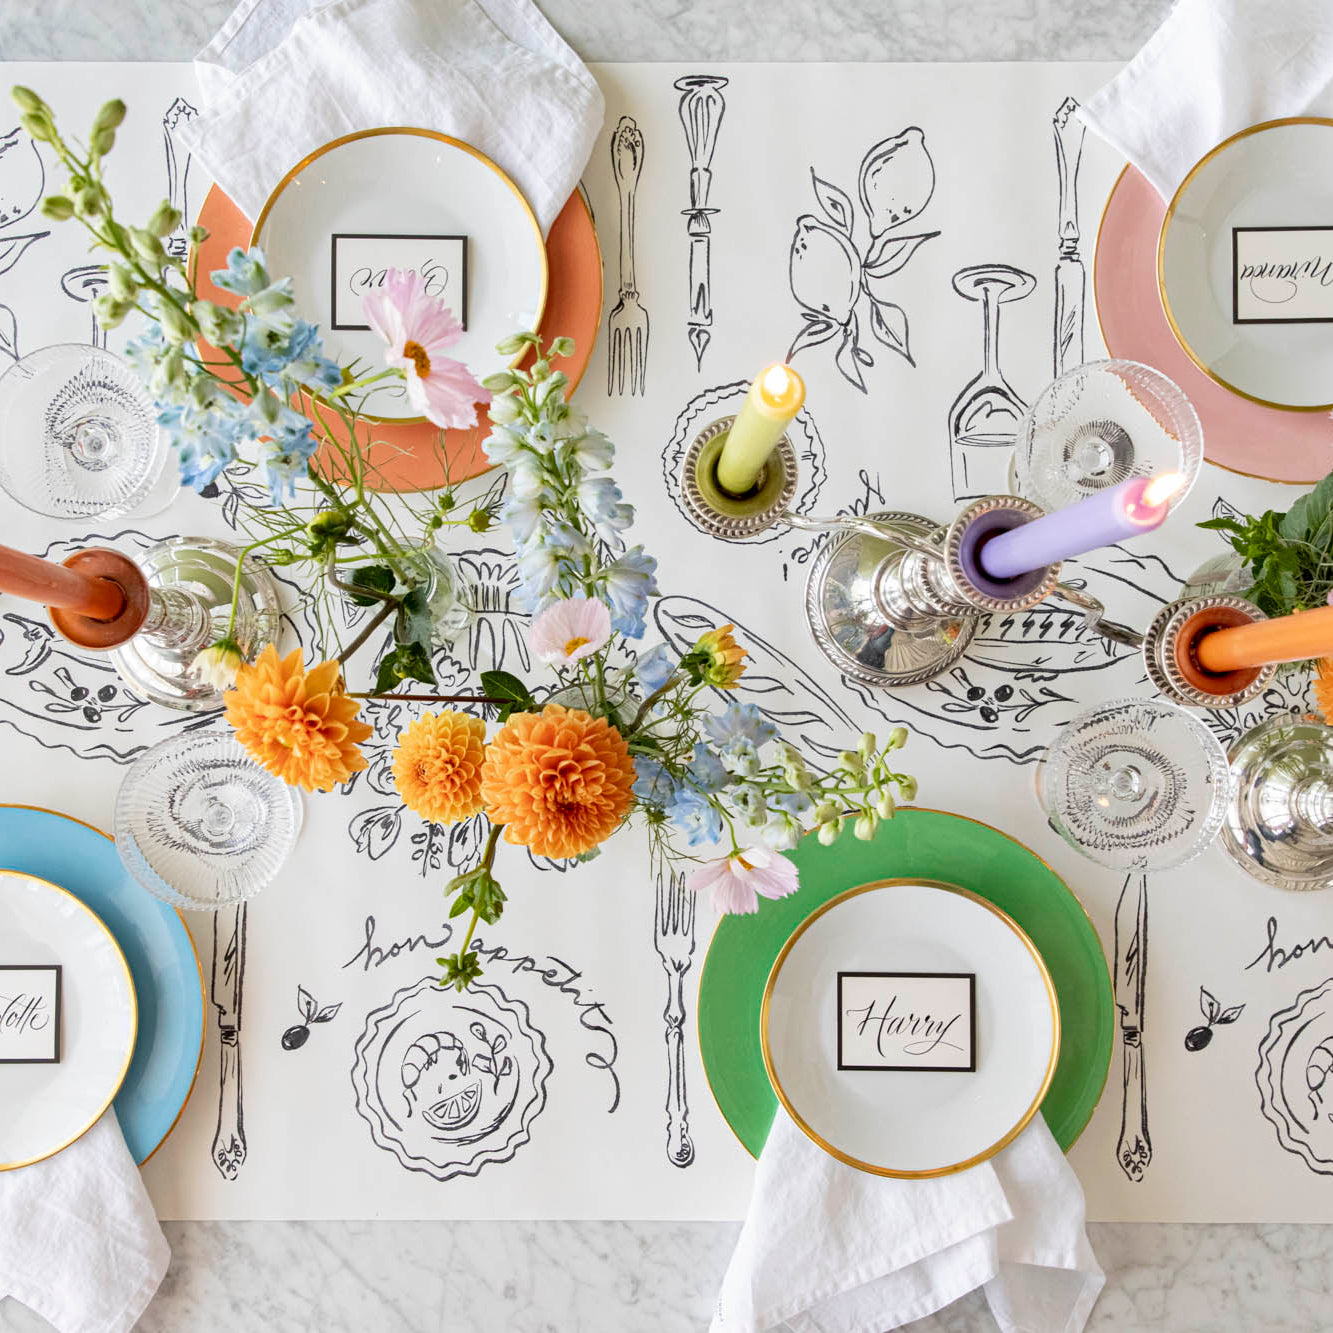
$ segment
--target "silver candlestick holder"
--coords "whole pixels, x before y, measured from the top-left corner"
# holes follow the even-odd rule
[[[1093,631],[1115,642],[1138,648],[1144,639],[1133,630],[1106,620],[1102,603],[1084,591],[1060,584],[1058,563],[1004,581],[989,578],[977,554],[990,537],[1043,516],[1042,508],[1017,496],[985,496],[969,504],[947,525],[908,511],[882,511],[859,516],[807,516],[790,509],[798,490],[796,450],[784,435],[749,493],[739,497],[726,492],[717,481],[716,465],[734,417],[712,422],[696,436],[682,458],[679,485],[685,509],[697,528],[724,541],[742,541],[777,525],[833,534],[812,563],[805,596],[806,619],[815,642],[838,670],[866,685],[889,688],[923,682],[946,672],[966,651],[984,615],[1017,613],[1055,596],[1081,611]]]

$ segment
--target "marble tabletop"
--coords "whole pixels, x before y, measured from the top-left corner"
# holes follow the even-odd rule
[[[174,1259],[161,1291],[139,1326],[150,1333],[201,1330],[397,1330],[408,1333],[471,1329],[535,1333],[646,1329],[659,1333],[704,1328],[738,1228],[724,1223],[167,1223]],[[679,60],[707,50],[715,59],[830,60],[1128,59],[1169,9],[1169,0],[820,0],[544,0],[543,11],[588,60]],[[1091,1239],[1109,1280],[1088,1327],[1094,1330],[1308,1331],[1332,1326],[1333,1258],[1325,1228],[1310,1226],[1100,1225],[1090,1226]],[[189,59],[225,19],[232,0],[45,0],[0,0],[0,51],[5,59]],[[975,1296],[912,1328],[915,1333],[958,1333],[995,1327],[981,1300]],[[49,1326],[13,1301],[0,1302],[0,1333],[31,1333]]]

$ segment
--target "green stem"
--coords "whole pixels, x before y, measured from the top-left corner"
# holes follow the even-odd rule
[[[364,627],[340,653],[336,660],[341,664],[345,664],[352,655],[358,650],[389,616],[398,610],[398,602],[391,600],[387,600]]]

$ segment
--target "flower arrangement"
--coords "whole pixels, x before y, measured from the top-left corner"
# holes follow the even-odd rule
[[[682,653],[663,643],[641,648],[657,587],[655,558],[625,538],[636,517],[611,475],[614,447],[567,398],[568,380],[551,362],[572,352],[570,340],[515,333],[497,351],[531,364],[476,381],[445,354],[460,331],[451,313],[411,274],[395,272],[364,308],[385,345],[383,369],[340,366],[326,357],[317,328],[297,316],[290,279],[272,279],[258,250],[234,250],[212,281],[237,299],[234,309],[199,298],[195,274],[161,243],[182,221],[166,203],[142,229],[117,222],[100,171],[126,109],[115,101],[98,112],[86,150],[66,143],[37,95],[20,88],[13,93],[32,137],[50,144],[69,174],[66,190],[44,200],[48,217],[80,219],[96,247],[111,252],[110,289],[96,305],[99,322],[112,328],[137,310],[148,322],[130,352],[149,382],[188,483],[203,490],[241,469],[259,470],[266,500],[245,510],[253,538],[242,553],[307,570],[324,594],[378,609],[349,645],[308,667],[299,649],[282,658],[274,646],[246,662],[231,621],[194,667],[225,692],[225,717],[254,761],[285,782],[322,793],[340,787],[368,764],[360,749],[373,729],[359,717],[360,699],[385,696],[463,705],[419,716],[398,735],[391,776],[404,805],[432,824],[482,818],[487,830],[478,862],[446,885],[451,916],[471,915],[458,952],[439,960],[446,982],[463,990],[481,973],[478,954],[469,948],[478,922],[498,922],[507,901],[495,867],[500,841],[555,859],[589,860],[623,826],[639,818],[662,859],[695,863],[688,883],[723,912],[748,913],[797,889],[797,869],[781,855],[809,831],[829,845],[847,830],[864,839],[916,792],[915,780],[892,767],[908,732],[899,726],[882,743],[867,732],[825,771],[812,767],[760,709],[733,696],[745,677],[747,652],[728,624],[707,631]],[[488,400],[492,430],[483,448],[508,481],[500,515],[513,540],[532,656],[554,672],[544,685],[499,670],[482,672],[480,696],[392,694],[408,678],[435,685],[431,656],[436,627],[437,536],[450,525],[484,532],[496,516],[490,503],[458,517],[452,488],[422,508],[387,503],[366,486],[369,464],[360,408],[369,385],[397,376],[418,409],[441,427],[468,425]],[[392,615],[392,646],[382,655],[373,692],[348,691],[343,664]],[[331,616],[319,628],[336,638]]]

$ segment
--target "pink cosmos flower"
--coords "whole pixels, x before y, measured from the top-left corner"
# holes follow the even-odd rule
[[[609,609],[602,601],[585,597],[574,597],[557,601],[533,618],[528,631],[529,646],[534,655],[542,661],[556,665],[575,662],[594,653],[607,643],[611,630]]]
[[[713,906],[720,913],[751,914],[757,911],[759,897],[777,899],[785,897],[796,891],[799,886],[798,872],[795,866],[779,853],[760,847],[754,847],[703,866],[692,872],[687,886],[695,893],[711,888]]]
[[[428,295],[424,277],[414,271],[388,270],[383,287],[363,297],[363,308],[369,323],[387,344],[384,356],[387,365],[404,369],[409,402],[421,413],[441,428],[468,428],[477,422],[477,404],[489,404],[492,395],[477,382],[463,363],[443,356],[444,351],[457,341],[463,328],[441,299]]]

